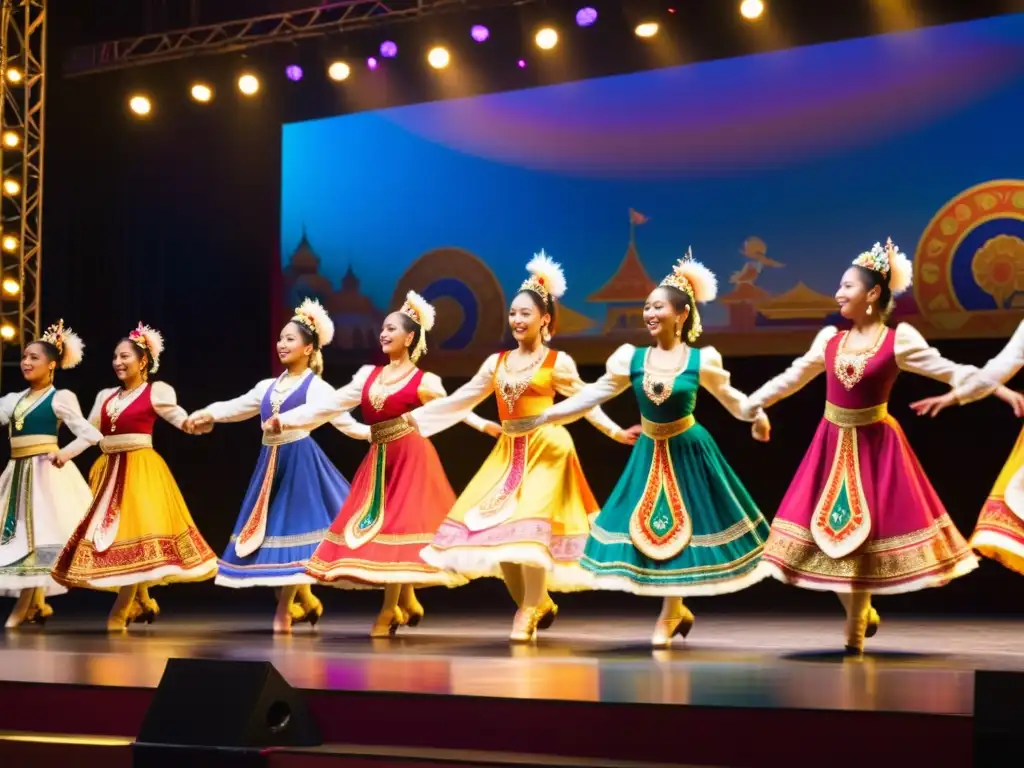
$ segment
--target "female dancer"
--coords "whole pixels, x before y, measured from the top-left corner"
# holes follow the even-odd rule
[[[432,443],[415,432],[401,417],[411,409],[446,395],[440,379],[416,367],[426,348],[426,334],[434,325],[435,309],[415,292],[409,292],[402,307],[385,318],[380,337],[381,348],[390,361],[386,367],[361,367],[349,384],[322,400],[274,416],[265,427],[271,431],[311,429],[359,406],[370,431],[371,449],[355,474],[351,493],[326,536],[307,563],[306,573],[320,582],[343,588],[384,586],[384,605],[372,628],[371,637],[388,637],[403,625],[416,626],[425,614],[413,591],[416,586],[455,586],[465,583],[465,579],[426,564],[419,555],[456,500]],[[498,425],[469,413],[464,421],[480,431],[494,435],[501,434]]]
[[[148,381],[157,372],[164,345],[161,333],[141,324],[115,347],[113,369],[122,386],[99,392],[88,420],[102,432],[101,455],[89,474],[94,501],[61,553],[54,568],[53,578],[65,586],[117,591],[118,596],[107,622],[108,631],[124,631],[135,618],[151,623],[159,613],[159,606],[149,595],[147,586],[214,578],[217,567],[216,556],[197,530],[166,463],[152,448],[152,431],[158,416],[180,429],[188,416],[177,403],[174,389],[162,382]]]
[[[761,565],[779,580],[802,588],[837,592],[847,609],[846,646],[849,653],[859,654],[879,623],[870,601],[871,593],[894,594],[940,586],[975,569],[978,561],[950,519],[919,464],[897,422],[887,412],[890,389],[900,369],[958,385],[971,370],[946,361],[912,326],[901,322],[894,331],[884,324],[893,306],[892,298],[906,290],[911,283],[911,263],[890,241],[858,256],[843,275],[836,297],[842,316],[852,322],[852,330],[839,332],[832,326],[821,330],[807,353],[749,397],[748,415],[791,395],[824,371],[827,381],[825,415],[773,522]]]
[[[983,507],[970,542],[974,550],[1016,572],[1024,575],[1024,430],[1022,430]],[[1021,323],[1005,348],[979,371],[945,395],[916,402],[911,407],[921,415],[936,415],[950,405],[969,403],[994,394],[1013,405],[1017,417],[1024,416],[1024,396],[1007,390],[1001,385],[1013,378],[1024,365],[1024,323]]]
[[[88,446],[97,443],[102,436],[83,416],[76,396],[71,391],[54,389],[55,369],[73,369],[83,358],[84,343],[62,321],[48,328],[41,338],[25,346],[20,367],[29,388],[23,392],[9,394],[0,399],[0,425],[8,425],[12,457],[0,479],[0,592],[20,596],[5,625],[10,630],[24,623],[43,623],[53,612],[44,597],[66,592],[49,576],[57,556],[92,500],[87,483],[71,459]],[[78,438],[77,444],[60,451],[57,440],[61,423],[65,423]]]
[[[545,426],[526,434],[509,435],[518,420],[538,415],[553,404],[555,393],[571,396],[584,386],[569,355],[548,348],[544,342],[551,339],[556,301],[566,289],[563,272],[542,251],[527,266],[530,277],[522,284],[511,305],[508,319],[518,348],[489,357],[471,381],[447,397],[432,401],[407,415],[424,437],[434,435],[460,420],[493,392],[497,398],[504,434],[457,501],[422,556],[427,563],[471,578],[502,575],[518,607],[510,637],[511,642],[532,642],[538,629],[551,624],[558,610],[547,592],[549,577],[551,590],[566,591],[591,588],[592,581],[579,563],[589,530],[589,518],[599,510],[581,468],[571,436],[562,426]],[[623,431],[596,407],[585,415],[600,431],[625,444],[635,444],[640,428]]]
[[[531,427],[564,422],[632,388],[642,414],[642,434],[619,481],[592,526],[580,564],[593,575],[598,588],[665,597],[652,639],[653,647],[668,647],[674,635],[687,636],[695,617],[683,603],[683,597],[730,593],[754,584],[766,575],[756,569],[770,528],[708,432],[692,416],[700,386],[707,388],[736,418],[745,419],[746,396],[731,386],[729,373],[723,368],[721,356],[713,347],[691,348],[702,330],[697,304],[712,301],[717,293],[716,277],[688,253],[645,302],[644,319],[656,346],[645,348],[623,345],[608,360],[605,376],[527,423]],[[755,438],[767,440],[769,425],[762,411],[753,412]]]
[[[279,587],[277,611],[274,620],[274,632],[290,633],[293,621],[308,621],[315,626],[323,612],[322,603],[312,594],[304,566],[329,529],[334,514],[349,494],[349,484],[305,430],[291,430],[275,436],[264,434],[263,446],[228,547],[220,560],[216,584],[236,588],[259,586]],[[297,308],[291,321],[281,330],[277,346],[279,359],[287,370],[277,378],[260,381],[249,393],[233,400],[215,403],[191,415],[184,425],[185,432],[201,431],[216,422],[237,422],[259,415],[263,421],[313,400],[332,396],[333,388],[320,378],[323,370],[322,348],[333,340],[334,325],[325,309],[315,300],[307,299]],[[334,426],[354,439],[367,440],[370,429],[357,423],[346,413],[334,419]]]

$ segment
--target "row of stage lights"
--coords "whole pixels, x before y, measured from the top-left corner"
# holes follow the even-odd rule
[[[0,281],[0,292],[4,298],[15,298],[21,293],[21,286],[18,280],[10,276],[4,276]],[[6,130],[0,136],[4,150],[11,151],[19,150],[22,145],[22,136],[14,130]],[[4,178],[0,186],[3,195],[14,198],[21,193],[21,184],[15,177]],[[11,234],[0,234],[0,247],[3,251],[14,254],[18,252],[20,245],[19,238]],[[22,84],[25,77],[19,68],[11,66],[6,69],[6,78],[9,84],[16,86]],[[4,322],[0,327],[0,337],[5,341],[12,340],[18,332],[10,322]]]
[[[534,43],[540,49],[546,51],[554,49],[559,41],[558,31],[548,25],[535,32]],[[426,58],[428,65],[437,70],[444,70],[451,62],[451,55],[447,48],[439,45],[429,49]],[[236,85],[241,94],[248,97],[256,96],[261,88],[260,78],[250,72],[245,72],[238,77]],[[739,13],[745,19],[752,22],[761,18],[765,11],[765,0],[742,0],[739,5]],[[137,92],[129,97],[129,108],[136,116],[145,117],[151,113],[153,105],[149,96]],[[332,81],[343,82],[351,76],[353,67],[344,60],[335,60],[328,65],[327,74]],[[198,82],[191,85],[190,95],[194,102],[205,104],[214,100],[214,90],[208,83]],[[656,37],[661,27],[656,21],[643,21],[635,27],[634,32],[637,37],[647,40]],[[585,7],[578,10],[575,17],[578,27],[589,27],[597,23],[598,13],[593,7]],[[472,25],[469,35],[477,43],[485,43],[490,37],[490,30],[484,25]],[[386,59],[398,57],[398,45],[389,40],[380,44],[379,56]],[[292,64],[286,67],[285,76],[294,83],[302,80],[304,73],[300,66]],[[372,55],[366,61],[367,70],[376,71],[380,65],[380,60]],[[517,65],[520,69],[527,67],[525,59],[517,59]],[[671,7],[668,13],[676,13]]]

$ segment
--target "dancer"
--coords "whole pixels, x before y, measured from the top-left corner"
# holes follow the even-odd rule
[[[472,578],[502,575],[518,607],[509,640],[519,643],[534,641],[537,630],[550,626],[558,611],[546,590],[569,591],[592,588],[592,580],[579,563],[589,531],[589,519],[599,508],[581,469],[571,436],[562,426],[545,426],[525,434],[510,435],[518,420],[536,416],[552,405],[556,392],[568,397],[584,387],[571,357],[546,346],[553,333],[556,300],[563,295],[567,285],[560,267],[541,252],[527,266],[530,275],[512,301],[508,319],[518,348],[488,357],[471,381],[447,397],[433,401],[411,412],[407,418],[426,438],[455,424],[492,393],[495,394],[504,434],[457,501],[422,556],[427,563]],[[584,416],[603,433],[625,444],[635,444],[640,428],[623,431],[597,407]]]
[[[401,625],[417,626],[425,613],[413,588],[438,585],[454,587],[467,581],[453,573],[427,565],[419,555],[456,500],[433,445],[413,430],[401,417],[410,410],[446,394],[439,378],[416,367],[426,350],[426,334],[433,328],[435,309],[415,292],[409,292],[403,307],[385,317],[380,337],[381,348],[391,361],[384,367],[363,366],[346,386],[326,398],[276,415],[265,425],[270,431],[312,429],[359,406],[370,431],[371,449],[355,474],[351,494],[307,565],[306,573],[322,583],[342,588],[384,587],[384,605],[371,629],[371,637],[380,638],[394,634]],[[500,435],[500,426],[469,413],[464,421],[481,432]]]
[[[278,587],[278,605],[273,624],[275,633],[289,633],[295,621],[307,621],[315,626],[323,612],[322,603],[312,594],[305,564],[327,532],[335,514],[349,494],[349,484],[306,431],[297,428],[274,436],[264,433],[263,446],[227,548],[220,560],[215,584],[235,588],[262,586]],[[308,298],[296,309],[292,320],[283,327],[277,345],[278,357],[287,370],[277,378],[260,381],[250,392],[233,400],[215,403],[192,414],[183,426],[186,433],[200,432],[218,422],[238,422],[259,415],[264,422],[276,414],[293,410],[309,401],[331,397],[334,389],[320,378],[323,370],[322,348],[333,340],[334,325],[325,309],[316,301]],[[335,418],[333,425],[349,437],[366,441],[371,431],[353,420],[348,413]]]
[[[1024,575],[1024,430],[1022,430],[983,507],[970,541],[974,550],[1016,572]],[[1003,384],[1013,378],[1024,365],[1024,323],[1021,323],[1005,348],[981,369],[945,395],[926,399],[913,403],[911,407],[921,415],[936,415],[950,405],[971,403],[993,394],[1012,405],[1016,416],[1024,416],[1024,396],[1006,389]]]
[[[848,654],[862,654],[865,638],[877,631],[878,617],[871,605],[871,594],[904,593],[942,585],[977,568],[977,559],[947,514],[895,420],[888,413],[888,395],[900,369],[958,385],[972,369],[953,364],[928,345],[918,331],[905,322],[890,330],[884,322],[893,309],[893,298],[911,286],[911,261],[890,241],[858,256],[844,273],[836,297],[842,316],[853,324],[850,331],[838,332],[833,326],[820,330],[809,351],[749,397],[748,416],[791,395],[824,371],[827,381],[825,415],[774,520],[761,565],[775,578],[801,588],[837,592],[847,609],[846,646]]]
[[[668,647],[674,635],[687,636],[695,619],[683,602],[683,597],[723,594],[743,589],[768,575],[756,568],[770,527],[706,429],[695,421],[693,414],[699,387],[704,386],[734,417],[754,421],[755,438],[768,439],[768,419],[760,409],[745,415],[747,397],[733,387],[720,355],[713,347],[691,348],[702,331],[697,304],[713,301],[717,292],[716,276],[688,254],[647,298],[643,318],[656,346],[643,348],[623,344],[607,362],[607,372],[597,381],[523,425],[530,428],[564,422],[633,388],[642,417],[642,433],[614,490],[593,524],[580,564],[595,576],[595,587],[665,598],[651,641],[654,647]]]
[[[102,436],[84,417],[74,392],[54,389],[55,369],[73,369],[83,358],[84,346],[79,336],[61,322],[48,328],[41,338],[25,346],[20,367],[29,389],[0,397],[0,425],[8,425],[12,456],[0,480],[0,593],[19,597],[5,625],[9,630],[26,623],[43,624],[53,611],[44,598],[67,592],[49,576],[57,556],[92,501],[88,485],[71,459],[87,447],[97,443]],[[62,422],[81,440],[61,451],[57,441]]]
[[[117,591],[118,595],[107,622],[108,631],[123,631],[136,619],[151,623],[159,613],[158,603],[149,596],[148,586],[214,578],[217,568],[216,556],[199,533],[165,461],[152,449],[152,431],[158,416],[180,429],[188,416],[177,403],[174,390],[164,382],[150,382],[150,377],[157,372],[164,343],[160,332],[141,324],[115,347],[113,369],[122,386],[99,392],[88,420],[102,432],[101,455],[89,474],[94,501],[61,553],[54,568],[53,578],[64,586]],[[77,449],[75,440],[65,451]]]

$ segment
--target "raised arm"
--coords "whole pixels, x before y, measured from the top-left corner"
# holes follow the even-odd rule
[[[360,405],[364,386],[373,370],[373,366],[362,366],[348,383],[336,391],[328,385],[326,389],[318,387],[314,390],[311,383],[310,396],[304,405],[277,416],[283,430],[312,430],[327,422],[333,422],[342,415],[350,412]],[[366,439],[364,436],[356,439]]]
[[[767,382],[749,396],[744,411],[744,420],[756,419],[757,410],[769,407],[775,403],[794,394],[808,384],[825,370],[825,347],[837,331],[835,327],[829,326],[819,331],[808,351],[798,358],[783,372]]]
[[[425,371],[417,394],[422,404],[446,397],[447,393],[439,376]],[[462,420],[465,424],[480,432],[486,433],[489,426],[500,428],[494,423],[471,412]]]
[[[987,362],[983,368],[965,378],[953,391],[956,399],[961,405],[985,398],[1012,379],[1024,365],[1024,321],[1018,325],[1012,337],[1000,353]]]
[[[556,392],[564,397],[569,398],[583,391],[586,385],[580,377],[574,360],[566,353],[560,351],[557,356],[553,372],[553,385]],[[583,413],[583,417],[602,433],[620,442],[625,442],[620,438],[625,433],[611,418],[607,416],[599,406],[594,405]]]
[[[493,393],[498,354],[494,354],[488,357],[472,379],[449,395],[432,400],[407,414],[408,419],[424,437],[429,437],[465,420],[480,403]]]
[[[14,410],[17,404],[25,393],[23,392],[10,393],[0,398],[0,426],[6,426],[10,421],[13,415]]]
[[[159,416],[177,429],[181,429],[188,416],[187,412],[178,404],[175,389],[165,382],[158,381],[151,384],[151,402],[155,411]]]
[[[948,384],[955,388],[961,384],[971,375],[978,371],[977,367],[957,364],[943,357],[938,350],[931,346],[913,326],[907,323],[900,323],[895,330],[894,352],[897,363],[900,369],[937,380]]]
[[[750,422],[756,421],[763,412],[761,408],[752,406],[749,397],[731,385],[731,375],[724,367],[721,354],[713,347],[706,347],[699,350],[693,350],[692,353],[700,354],[699,382],[701,386],[708,390],[729,413],[739,420]]]
[[[351,438],[362,441],[368,441],[370,437],[370,427],[357,421],[351,414],[350,409],[342,412],[330,421],[331,425],[343,434]],[[318,376],[315,376],[309,386],[307,402],[328,402],[336,395],[333,387]],[[361,385],[358,390],[362,391]]]
[[[76,437],[58,453],[61,464],[76,457],[89,447],[98,444],[102,437],[98,429],[89,422],[82,413],[78,399],[73,392],[66,390],[59,390],[54,394],[53,403],[53,410],[58,419],[65,424]]]

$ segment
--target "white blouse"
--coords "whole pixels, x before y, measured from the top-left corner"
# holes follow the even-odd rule
[[[102,438],[102,434],[84,417],[78,400],[75,394],[68,390],[56,390],[51,401],[53,411],[57,418],[66,425],[76,438],[59,453],[64,460],[71,460],[89,447],[98,443]],[[12,419],[16,405],[25,396],[29,394],[29,389],[18,393],[10,393],[0,398],[0,426],[6,426]]]
[[[973,374],[954,388],[954,395],[961,404],[969,403],[988,396],[1015,376],[1024,365],[1024,321],[1018,325],[1012,337],[1000,353],[987,362],[984,367]]]

